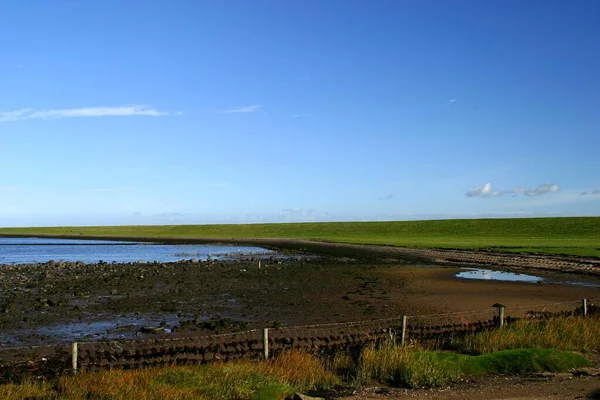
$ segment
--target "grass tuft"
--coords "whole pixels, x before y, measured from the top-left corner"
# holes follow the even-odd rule
[[[411,388],[426,387],[438,387],[459,379],[462,375],[460,368],[454,363],[441,360],[432,352],[425,352],[402,346],[394,346],[390,345],[379,349],[372,346],[367,348],[362,351],[360,364],[357,377],[359,382],[363,384],[373,379],[394,385]]]

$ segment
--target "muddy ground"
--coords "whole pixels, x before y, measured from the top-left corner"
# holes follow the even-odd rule
[[[383,387],[371,387],[356,391],[355,395],[347,396],[341,396],[339,400],[406,400],[410,399],[459,400],[501,399],[506,400],[536,400],[549,399],[556,400],[579,399],[600,399],[600,377],[575,377],[568,373],[551,376],[488,376],[471,379],[461,383],[454,384],[446,388],[434,389],[419,389],[415,390]]]
[[[174,263],[90,264],[64,262],[27,265],[0,265],[0,346],[47,343],[77,339],[113,338],[138,336],[141,325],[160,326],[177,331],[166,335],[181,335],[238,330],[254,327],[313,324],[375,319],[411,315],[431,314],[485,309],[496,303],[505,304],[509,316],[511,307],[523,307],[600,297],[600,289],[559,283],[545,284],[519,283],[456,279],[459,266],[424,265],[386,254],[360,254],[354,258],[345,251],[331,256],[307,257],[284,254],[280,257],[262,259],[259,273],[257,259],[242,259],[231,261],[185,261]],[[588,275],[562,274],[541,270],[522,270],[562,281],[577,280],[600,285],[600,278]],[[461,318],[476,320],[478,316],[465,313]]]

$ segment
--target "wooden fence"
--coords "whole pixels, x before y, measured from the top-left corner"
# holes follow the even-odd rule
[[[553,316],[600,315],[600,308],[594,304],[599,299],[585,300],[574,302],[558,303],[533,307],[508,309],[498,303],[487,310],[429,315],[418,315],[370,321],[259,329],[217,335],[137,340],[121,340],[78,342],[64,345],[21,347],[0,350],[0,382],[18,374],[31,373],[41,375],[61,374],[68,371],[89,370],[108,368],[133,368],[177,364],[198,364],[239,359],[264,359],[287,350],[303,350],[322,353],[332,353],[340,350],[359,349],[368,344],[390,342],[401,344],[413,341],[422,342],[435,341],[439,344],[454,337],[498,328],[524,318],[547,318]]]

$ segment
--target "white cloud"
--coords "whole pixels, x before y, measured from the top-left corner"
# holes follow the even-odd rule
[[[505,194],[512,194],[514,197],[520,194],[527,196],[537,196],[549,193],[554,193],[559,191],[560,187],[553,183],[547,183],[539,185],[534,188],[517,187],[511,190],[504,190],[504,191],[493,189],[490,183],[485,184],[485,185],[473,188],[466,193],[467,197],[481,197],[488,198],[501,196]]]
[[[250,113],[255,112],[261,109],[263,107],[260,105],[250,105],[248,106],[244,106],[233,109],[223,110],[218,110],[217,112],[225,114],[238,113]]]
[[[181,115],[181,112],[168,112],[160,111],[151,106],[145,105],[127,105],[129,106],[105,107],[89,107],[66,109],[44,110],[36,110],[29,108],[11,111],[0,112],[0,122],[15,121],[31,119],[52,119],[65,118],[88,117],[125,116],[156,116]]]
[[[454,99],[450,99],[449,98],[448,103],[452,104],[456,102],[457,100],[453,98]]]
[[[473,188],[469,190],[466,194],[469,197],[482,197],[487,198],[498,197],[502,195],[502,192],[498,190],[492,188],[491,183],[484,184],[486,185]]]

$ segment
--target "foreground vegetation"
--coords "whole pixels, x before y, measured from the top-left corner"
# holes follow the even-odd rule
[[[600,318],[598,316],[591,318],[572,317],[564,318],[552,318],[544,320],[530,321],[525,320],[509,325],[503,329],[484,332],[458,339],[455,344],[459,351],[471,354],[486,354],[508,349],[529,348],[537,347],[546,348],[553,348],[566,351],[573,351],[586,353],[593,352],[600,352]]]
[[[247,239],[256,238],[308,239],[338,242],[436,248],[447,248],[489,250],[546,254],[558,254],[600,257],[598,242],[600,238],[600,217],[574,217],[568,218],[488,219],[412,221],[376,222],[287,223],[281,224],[196,225],[85,227],[0,228],[0,234],[51,235],[115,236],[124,237],[183,238],[243,238]]]
[[[600,318],[569,317],[544,320],[522,321],[497,330],[455,339],[451,344],[467,354],[425,348],[388,345],[377,348],[373,346],[363,349],[358,360],[347,353],[340,353],[323,359],[307,353],[294,352],[284,353],[273,360],[256,362],[242,361],[201,366],[177,366],[125,371],[118,370],[84,373],[74,376],[63,376],[55,382],[39,382],[29,381],[19,384],[0,385],[0,398],[23,399],[141,399],[282,399],[295,393],[317,389],[326,390],[338,385],[352,387],[369,384],[375,381],[410,388],[443,386],[476,375],[497,374],[518,375],[540,372],[562,372],[592,365],[583,355],[600,352]]]
[[[106,400],[127,400],[131,399],[162,400],[204,399],[209,400],[254,399],[281,399],[293,394],[298,390],[306,390],[317,387],[328,388],[337,383],[338,379],[333,373],[326,371],[322,363],[318,358],[308,354],[294,352],[283,354],[272,362],[236,362],[203,366],[186,366],[151,368],[129,371],[118,370],[93,372],[61,377],[56,383],[31,381],[20,384],[0,385],[0,398],[4,399],[75,400],[91,399]]]

